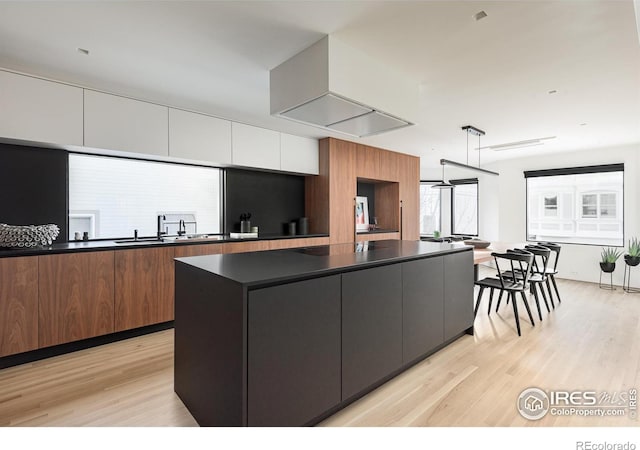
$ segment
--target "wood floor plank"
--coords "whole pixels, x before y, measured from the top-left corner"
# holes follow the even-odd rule
[[[638,426],[640,422],[626,417],[547,416],[538,421],[529,421],[521,417],[516,409],[517,396],[526,388],[535,386],[546,390],[559,389],[617,392],[640,386],[640,295],[624,293],[620,288],[612,292],[599,289],[597,284],[559,280],[562,302],[549,314],[543,309],[543,322],[531,327],[525,312],[521,310],[522,337],[517,337],[512,307],[503,304],[499,312],[487,315],[488,292],[475,322],[476,335],[463,337],[322,422],[321,426]],[[195,421],[173,391],[173,329],[23,365],[0,370],[0,426],[197,426]]]

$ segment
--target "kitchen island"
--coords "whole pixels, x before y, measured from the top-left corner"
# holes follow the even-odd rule
[[[315,424],[464,334],[473,331],[473,248],[459,244],[388,240],[248,253],[200,256],[176,259],[175,334],[175,391],[201,426],[295,426]]]

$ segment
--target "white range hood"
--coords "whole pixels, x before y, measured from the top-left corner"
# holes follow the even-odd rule
[[[418,101],[418,85],[368,56],[346,45],[332,36],[327,36],[270,71],[271,114],[281,117],[358,137],[373,135],[412,125],[411,117],[415,117]]]

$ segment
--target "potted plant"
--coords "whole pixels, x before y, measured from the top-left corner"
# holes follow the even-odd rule
[[[608,247],[602,249],[600,266],[603,272],[608,273],[612,273],[615,269],[615,264],[618,259],[621,255],[621,251],[615,249],[615,248]]]
[[[637,266],[640,262],[640,243],[637,238],[632,238],[629,242],[628,253],[624,255],[624,259],[626,263],[630,266]]]

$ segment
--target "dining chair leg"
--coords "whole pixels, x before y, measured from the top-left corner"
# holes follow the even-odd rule
[[[477,315],[477,314],[484,289],[486,289],[482,286],[480,286],[479,292],[478,294],[476,303],[474,311],[474,320]]]
[[[529,305],[524,291],[520,291],[521,295],[532,326],[535,326]]]
[[[540,321],[542,321],[542,318],[540,304],[536,288],[535,289],[536,284],[531,282],[530,291],[532,293],[535,300],[539,316]]]
[[[539,289],[544,301],[546,308],[549,314],[551,312],[543,286],[539,286]],[[537,293],[537,290],[536,291]]]
[[[555,309],[555,305],[554,301],[550,284],[549,279],[551,277],[547,276],[546,279],[546,283],[547,289],[551,303],[554,309]]]
[[[519,319],[517,307],[515,299],[515,292],[512,291],[510,294],[511,300],[511,302],[513,306],[514,315],[516,323],[517,331],[518,335],[521,336],[521,332]]]
[[[561,303],[561,300],[558,288],[555,280],[555,276],[552,274],[548,277],[552,279],[551,280],[555,290],[558,301],[558,303]]]
[[[488,315],[490,315],[493,298],[494,292],[494,288],[491,288],[490,290],[490,294],[488,308]]]
[[[502,290],[500,290],[500,292],[497,303],[496,309],[496,313],[497,313],[499,308],[504,291]]]

